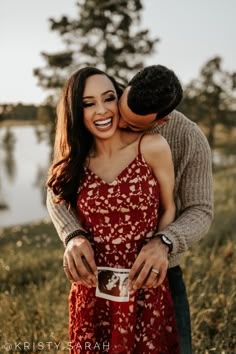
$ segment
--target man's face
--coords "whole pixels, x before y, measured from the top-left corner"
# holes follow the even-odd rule
[[[154,113],[146,115],[139,115],[132,112],[127,103],[127,97],[130,86],[128,86],[124,91],[119,101],[119,109],[121,117],[120,116],[119,124],[119,128],[128,130],[137,131],[142,131],[146,130],[150,128],[156,124],[155,120],[157,116],[157,113]]]

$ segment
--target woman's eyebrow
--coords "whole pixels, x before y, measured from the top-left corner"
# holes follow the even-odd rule
[[[103,96],[107,94],[108,93],[115,93],[115,91],[113,90],[108,90],[104,92],[101,94]],[[93,98],[95,97],[93,96],[86,96],[82,97],[82,99]]]

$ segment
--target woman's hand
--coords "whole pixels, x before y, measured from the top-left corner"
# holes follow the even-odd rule
[[[129,278],[128,282],[130,291],[139,289],[140,288],[155,288],[162,284],[166,276],[169,262],[168,261],[168,247],[163,244],[160,239],[156,238],[151,240],[142,248],[133,265],[131,269],[129,274]]]
[[[65,250],[63,260],[63,265],[65,273],[69,280],[82,284],[88,287],[96,287],[97,283],[97,269],[94,258],[94,252],[90,243],[86,238],[81,236],[77,236],[69,241]]]

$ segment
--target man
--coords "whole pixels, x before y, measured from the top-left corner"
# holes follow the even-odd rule
[[[148,273],[150,269],[160,277],[157,286],[161,284],[167,272],[175,308],[177,324],[181,350],[181,354],[191,354],[191,332],[189,310],[186,292],[179,263],[180,257],[193,243],[197,241],[208,231],[213,215],[213,203],[211,157],[209,146],[204,136],[196,124],[177,111],[173,111],[182,98],[182,88],[174,72],[161,65],[153,65],[142,70],[131,80],[120,99],[119,106],[121,115],[120,128],[138,131],[158,132],[165,137],[171,148],[175,172],[175,189],[174,193],[177,210],[176,220],[162,231],[155,234],[152,240],[142,248],[129,274],[130,289],[137,289],[143,286],[148,286]],[[77,281],[81,279],[88,280],[91,272],[85,266],[83,271],[78,274],[76,266],[84,260],[84,249],[89,247],[86,242],[86,232],[82,229],[74,212],[67,209],[66,205],[55,204],[53,194],[49,191],[47,202],[49,213],[60,237],[66,246],[64,261],[68,278]],[[91,260],[93,255],[90,248]]]

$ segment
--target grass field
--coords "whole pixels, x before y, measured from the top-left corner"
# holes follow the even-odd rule
[[[55,353],[68,352],[68,312],[67,301],[69,289],[69,284],[64,275],[62,264],[63,247],[51,223],[44,222],[40,223],[3,229],[0,234],[0,243],[1,247],[0,264],[0,353],[35,353],[46,352]],[[219,353],[223,354],[236,353],[236,322],[235,318],[236,312],[235,304],[236,294],[236,267],[235,263],[236,253],[235,235],[236,225],[235,211],[236,207],[236,191],[235,187],[236,173],[236,167],[219,171],[215,175],[215,219],[207,236],[197,245],[188,251],[182,262],[191,309],[194,353]],[[26,349],[30,346],[30,350]]]

